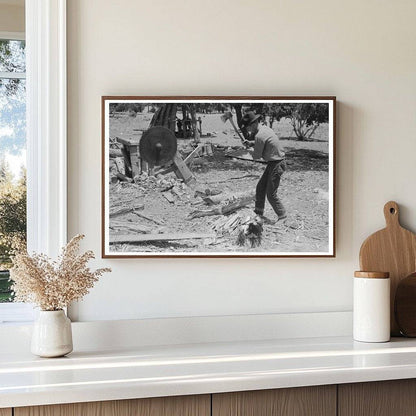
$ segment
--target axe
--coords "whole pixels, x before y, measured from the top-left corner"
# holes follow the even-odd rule
[[[241,140],[244,145],[245,145],[246,140],[241,134],[237,128],[233,120],[233,117],[231,111],[228,111],[221,115],[221,119],[223,123],[226,123],[227,120],[229,120],[235,131],[237,133]]]

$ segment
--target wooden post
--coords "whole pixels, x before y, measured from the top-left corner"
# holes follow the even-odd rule
[[[124,144],[123,143],[121,150],[122,155],[124,159],[125,171],[125,175],[128,176],[133,177],[132,175],[131,162],[129,154],[128,147]]]
[[[168,125],[167,127],[175,133],[176,127],[176,118],[177,104],[171,104],[171,110],[169,116]]]
[[[139,146],[137,145],[131,145],[130,148],[130,156],[132,175],[133,179],[140,174],[140,163],[139,158],[140,160],[139,151]]]
[[[173,163],[175,168],[175,174],[186,183],[190,182],[195,181],[195,178],[192,173],[178,153],[176,153],[173,159]]]

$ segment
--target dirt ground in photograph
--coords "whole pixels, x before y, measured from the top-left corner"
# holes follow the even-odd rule
[[[230,124],[221,122],[220,114],[198,114],[202,120],[202,134],[201,143],[211,143],[213,147],[213,155],[200,157],[193,160],[190,167],[196,178],[196,183],[189,187],[177,181],[174,173],[170,173],[164,180],[170,180],[179,191],[174,196],[173,203],[167,200],[158,184],[161,180],[143,175],[136,183],[120,182],[109,185],[110,209],[130,204],[142,204],[141,217],[131,212],[117,218],[135,226],[139,225],[151,229],[151,233],[174,234],[206,234],[212,236],[206,238],[159,242],[149,242],[137,244],[116,244],[110,249],[114,252],[180,253],[213,252],[328,252],[329,201],[328,196],[328,124],[322,124],[315,133],[313,141],[304,142],[295,140],[290,122],[286,119],[274,123],[273,128],[281,139],[287,158],[287,170],[282,177],[279,189],[279,195],[287,211],[288,218],[273,225],[264,225],[261,246],[254,248],[236,245],[237,231],[223,235],[214,232],[213,228],[221,216],[207,216],[190,220],[189,214],[198,209],[209,209],[194,192],[199,189],[213,189],[225,195],[238,194],[255,188],[259,178],[265,169],[265,165],[248,161],[243,161],[226,157],[227,147],[236,147],[242,144]],[[151,113],[134,116],[118,115],[110,118],[110,137],[140,137],[141,131],[146,130],[152,117]],[[178,139],[178,149],[185,157],[189,150],[189,141]],[[237,212],[242,217],[253,216],[254,202]],[[274,220],[278,219],[266,200],[265,216]],[[117,231],[110,229],[111,235],[118,235]]]

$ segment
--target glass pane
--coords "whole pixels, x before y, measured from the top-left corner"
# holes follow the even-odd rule
[[[26,173],[25,169],[26,163],[26,81],[22,79],[0,79],[0,302],[6,302],[11,300],[10,284],[8,270],[11,266],[10,256],[18,245],[25,244],[26,238]]]
[[[26,72],[25,41],[17,40],[4,40],[0,39],[0,72]]]

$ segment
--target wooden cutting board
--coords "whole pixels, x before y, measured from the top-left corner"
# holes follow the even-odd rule
[[[401,335],[395,319],[394,310],[394,303],[396,291],[399,281],[416,271],[416,235],[400,225],[399,218],[399,207],[396,202],[390,201],[385,204],[384,209],[384,214],[386,222],[386,228],[378,231],[367,238],[362,244],[359,257],[361,271],[378,271],[390,273],[391,287],[391,313],[391,335],[396,336]]]

